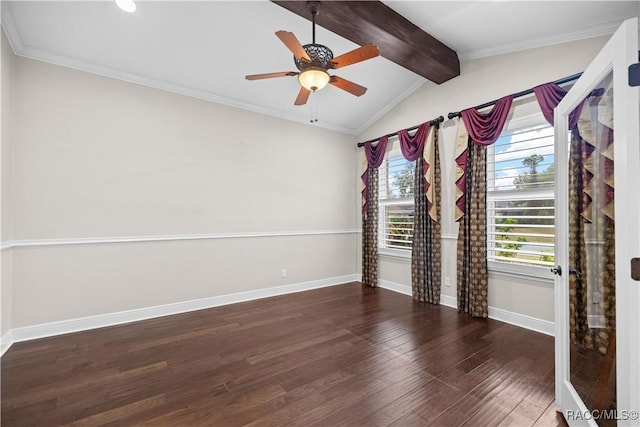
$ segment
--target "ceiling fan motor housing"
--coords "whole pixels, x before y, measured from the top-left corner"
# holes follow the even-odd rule
[[[309,62],[305,59],[294,57],[294,60],[297,68],[301,71],[303,71],[310,67],[319,67],[328,70],[330,61],[334,58],[333,52],[327,47],[323,45],[313,43],[304,45],[303,48],[307,53],[312,62]]]

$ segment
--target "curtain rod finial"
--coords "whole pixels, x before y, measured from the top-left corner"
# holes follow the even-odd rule
[[[444,121],[444,117],[442,116],[440,116],[430,121],[431,125],[437,127],[435,128],[439,128],[440,124]]]

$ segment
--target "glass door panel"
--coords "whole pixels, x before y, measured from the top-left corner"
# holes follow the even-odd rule
[[[615,249],[614,164],[613,157],[614,141],[613,118],[613,72],[600,81],[583,104],[578,122],[578,128],[572,131],[568,147],[567,173],[569,198],[569,257],[568,261],[569,315],[570,382],[590,413],[607,413],[616,409],[615,360]],[[615,420],[598,416],[597,425],[615,425]]]
[[[556,403],[570,426],[640,426],[640,283],[630,276],[631,259],[640,257],[640,157],[639,90],[628,83],[628,67],[638,61],[638,18],[626,20],[611,38],[556,108],[554,115],[556,162],[556,266],[555,297],[556,323]],[[578,116],[577,125],[567,134],[572,116]]]

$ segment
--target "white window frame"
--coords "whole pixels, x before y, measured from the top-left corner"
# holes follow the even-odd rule
[[[506,197],[513,196],[513,200],[520,198],[529,200],[554,198],[554,187],[524,191],[518,190],[503,190],[492,194],[495,173],[495,169],[492,168],[493,162],[488,161],[487,170],[487,250],[490,250],[489,234],[495,233],[496,225],[490,222],[489,218],[492,217],[493,205],[493,200],[500,200]],[[488,269],[490,274],[500,275],[510,277],[523,277],[546,283],[553,283],[554,277],[549,267],[545,266],[534,266],[495,261],[488,260]],[[540,111],[539,113],[529,115],[514,119],[511,119],[505,127],[503,132],[510,132],[543,125],[549,125]],[[488,146],[487,159],[493,159],[495,147],[493,145]]]
[[[387,191],[381,184],[379,187],[378,214],[378,254],[387,257],[405,259],[411,259],[412,248],[408,247],[404,249],[388,247],[384,245],[386,233],[387,233],[385,215],[387,206],[414,206],[414,196],[408,197],[392,199],[383,198],[382,195]],[[395,139],[390,142],[392,149],[387,152],[384,160],[379,168],[379,182],[383,181],[381,177],[384,176],[388,177],[388,161],[392,158],[403,156],[399,146],[399,141]]]

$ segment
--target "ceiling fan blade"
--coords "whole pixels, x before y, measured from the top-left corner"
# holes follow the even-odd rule
[[[303,87],[302,86],[297,97],[294,103],[294,105],[300,106],[306,104],[307,101],[311,92],[311,91]]]
[[[373,58],[379,55],[378,47],[372,44],[368,44],[356,49],[334,58],[330,62],[330,68],[336,69],[357,63],[366,60]]]
[[[302,58],[310,62],[311,60],[307,53],[304,49],[301,44],[293,33],[288,31],[280,30],[275,33],[276,35],[287,47],[297,58]]]
[[[359,85],[348,80],[341,78],[337,76],[331,76],[329,83],[358,97],[364,94],[367,90],[367,88]]]
[[[280,77],[291,76],[295,76],[299,74],[298,72],[288,71],[290,72],[281,72],[271,73],[257,74],[244,76],[248,80],[253,80],[264,79]]]

